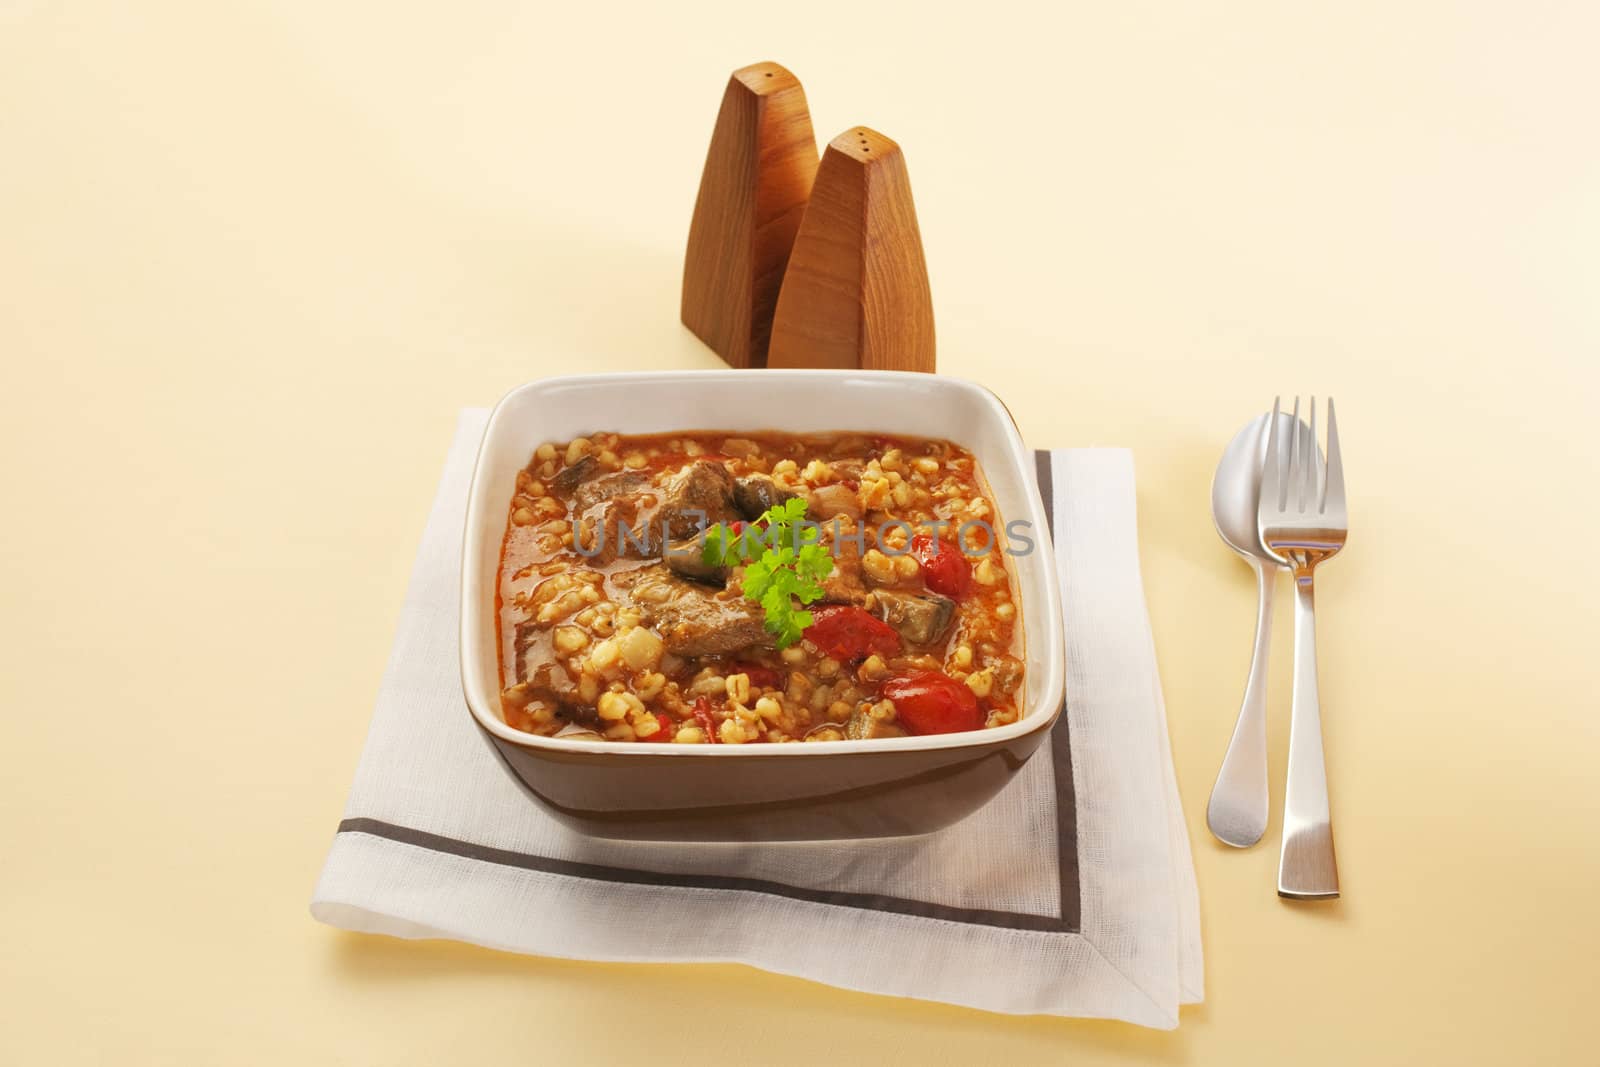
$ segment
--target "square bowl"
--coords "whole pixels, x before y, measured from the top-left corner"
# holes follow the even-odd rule
[[[809,840],[911,835],[936,831],[975,811],[996,794],[1038,748],[1062,709],[1064,672],[1060,595],[1049,528],[1035,480],[1035,464],[1006,408],[991,391],[970,381],[926,374],[870,371],[730,370],[587,375],[544,379],[515,388],[490,415],[471,483],[464,538],[460,645],[463,688],[470,712],[529,791],[558,819],[586,833],[607,838],[710,841]],[[500,715],[495,590],[514,480],[540,443],[604,432],[758,431],[805,432],[855,431],[949,439],[973,452],[1003,522],[1027,522],[1033,551],[1012,557],[1023,624],[1024,698],[1015,723],[964,733],[788,745],[677,745],[548,738],[513,729]]]

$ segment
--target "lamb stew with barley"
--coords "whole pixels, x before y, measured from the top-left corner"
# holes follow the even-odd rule
[[[972,454],[949,441],[843,432],[822,434],[687,432],[630,436],[608,433],[541,445],[517,478],[498,570],[497,609],[503,716],[510,726],[537,735],[646,743],[713,744],[819,742],[979,730],[1015,722],[1023,699],[1022,628],[1011,559],[1032,546],[1025,531],[1004,526]]]

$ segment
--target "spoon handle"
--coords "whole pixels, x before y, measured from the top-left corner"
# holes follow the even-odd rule
[[[1267,678],[1275,569],[1256,559],[1251,559],[1258,585],[1258,610],[1254,646],[1245,690],[1237,722],[1208,804],[1207,823],[1213,834],[1226,844],[1242,848],[1256,844],[1267,828],[1269,804],[1267,770],[1266,715]]]

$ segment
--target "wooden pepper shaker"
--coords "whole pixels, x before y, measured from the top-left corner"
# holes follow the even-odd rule
[[[935,340],[930,290],[906,165],[899,146],[890,138],[864,127],[856,127],[834,138],[823,155],[777,303],[767,364],[771,367],[861,368],[934,372]]]

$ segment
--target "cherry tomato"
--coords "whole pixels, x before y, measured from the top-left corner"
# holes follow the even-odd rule
[[[899,722],[914,734],[940,734],[980,729],[984,722],[976,697],[970,688],[940,671],[923,670],[891,678],[882,686],[882,696],[893,702]]]
[[[924,582],[929,590],[958,600],[967,592],[971,577],[971,565],[954,540],[937,540],[926,533],[913,538],[911,544],[912,555],[920,562]]]
[[[898,654],[901,647],[900,636],[894,629],[861,608],[847,605],[825,607],[814,610],[812,622],[803,635],[829,657],[840,660],[862,659],[875,652],[886,657]]]

